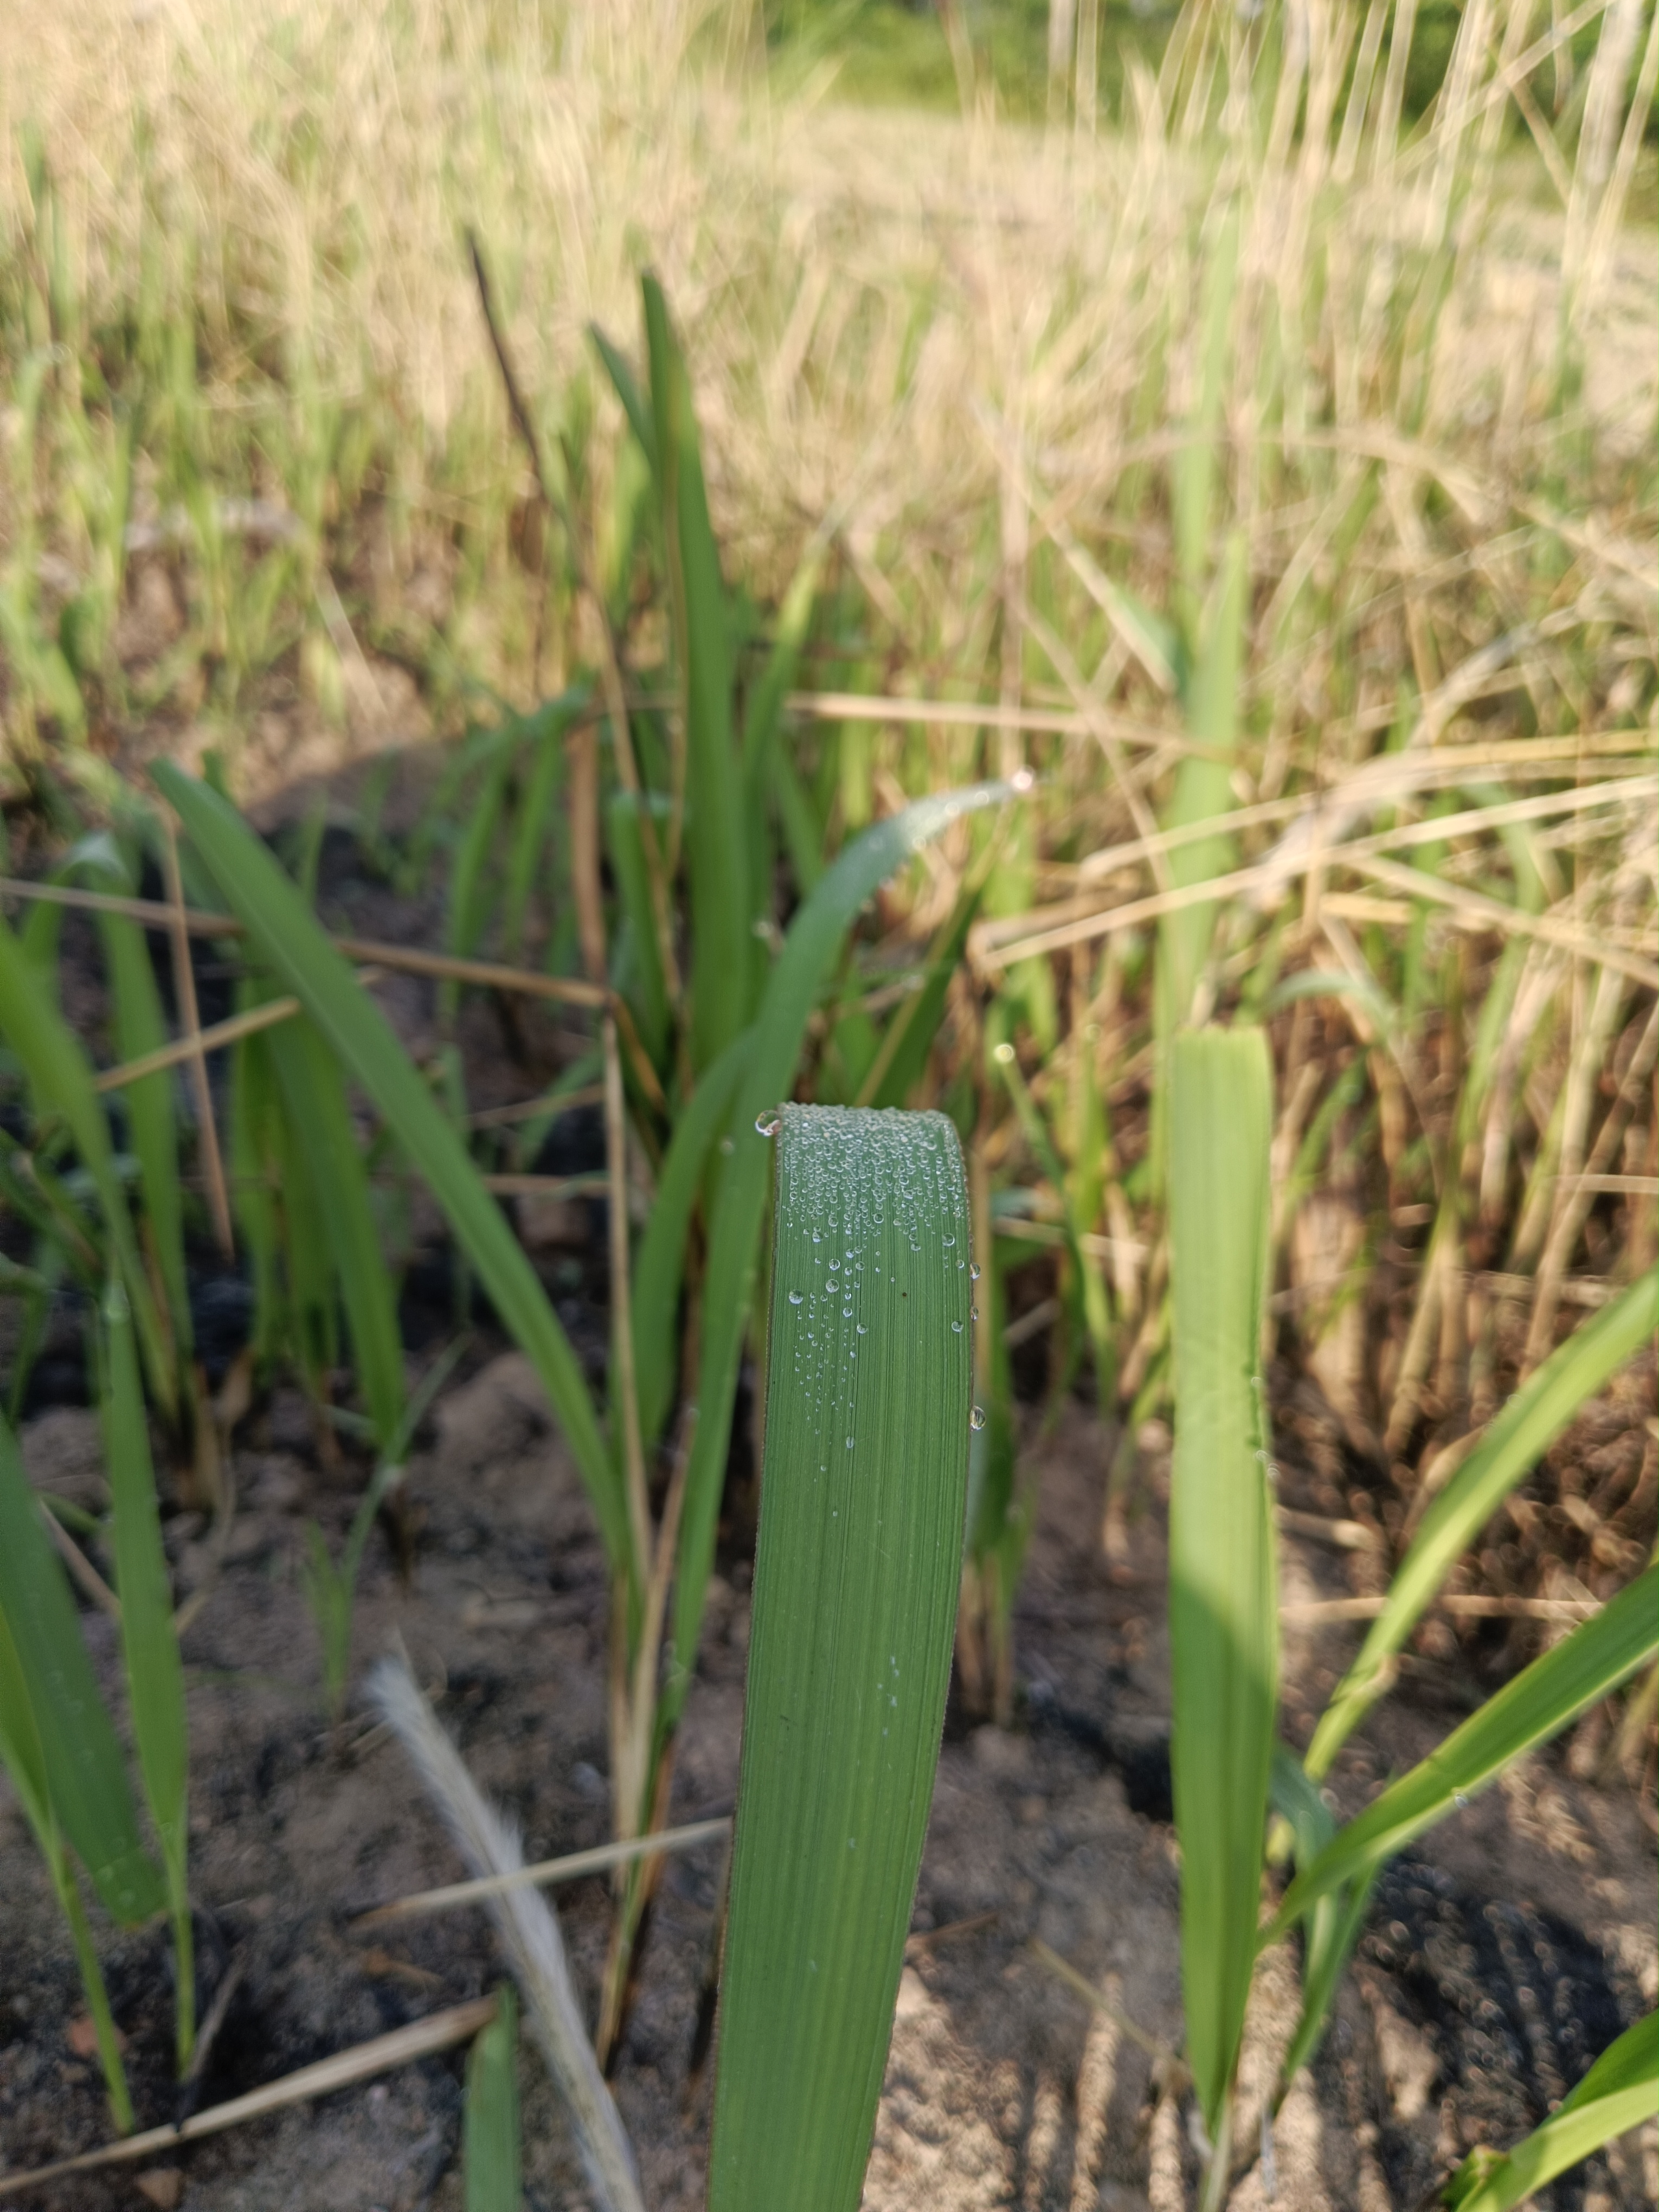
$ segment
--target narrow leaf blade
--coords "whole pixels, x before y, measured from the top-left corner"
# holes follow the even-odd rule
[[[517,2003],[514,1986],[505,1983],[498,1992],[496,2017],[475,2039],[469,2057],[463,2130],[465,2212],[520,2212],[522,2202],[520,2131],[517,2077]]]
[[[122,1753],[94,1679],[63,1566],[48,1544],[11,1431],[0,1421],[0,1603],[35,1721],[46,1786],[54,1814],[112,1914],[125,1924],[134,1924],[160,1908],[165,1899],[156,1870],[143,1850]]]
[[[1269,1205],[1272,1077],[1261,1031],[1187,1031],[1173,1042],[1170,1198],[1176,1382],[1176,1433],[1170,1522],[1170,1607],[1173,1686],[1172,1779],[1181,1849],[1182,1977],[1190,2063],[1213,2138],[1230,2097],[1255,1950],[1256,1916],[1277,1693],[1277,1586],[1260,1354]]]

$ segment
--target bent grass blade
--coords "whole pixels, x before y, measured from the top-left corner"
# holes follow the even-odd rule
[[[1659,1278],[1650,1270],[1560,1346],[1511,1398],[1427,1513],[1390,1587],[1386,1603],[1316,1729],[1304,1765],[1310,1777],[1322,1777],[1347,1735],[1388,1687],[1390,1662],[1437,1594],[1449,1571],[1587,1399],[1594,1395],[1653,1332],[1659,1312]]]
[[[1544,2124],[1507,2154],[1497,2156],[1486,2146],[1471,2154],[1441,2191],[1441,2202],[1451,2212],[1509,2212],[1561,2173],[1630,2129],[1659,2114],[1659,2014],[1650,2014],[1621,2035],[1601,2057]]]
[[[1272,1075],[1262,1031],[1186,1031],[1172,1042],[1170,1200],[1176,1418],[1170,1521],[1170,1614],[1173,1687],[1172,1779],[1182,1861],[1182,1955],[1189,2063],[1213,2144],[1211,2189],[1226,2176],[1231,2098],[1256,1947],[1257,1908],[1277,1698],[1278,1641],[1276,1562],[1260,1360],[1269,1214],[1269,1149],[1273,1124]]]
[[[862,2188],[939,1747],[959,1579],[972,1389],[970,1242],[966,1182],[955,1132],[945,1116],[785,1105],[779,1129],[769,1385],[751,1640],[719,2038],[708,2202],[711,2212],[854,2212]]]
[[[1659,1648],[1659,1565],[1650,1566],[1594,1617],[1518,1674],[1448,1737],[1437,1751],[1387,1788],[1360,1815],[1340,1829],[1312,1864],[1290,1884],[1264,1941],[1277,1937],[1340,1883],[1364,1877],[1481,1788],[1534,1744],[1557,1733],[1584,1709],[1611,1692]]]

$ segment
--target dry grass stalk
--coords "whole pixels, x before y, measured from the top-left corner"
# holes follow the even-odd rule
[[[585,2172],[604,2212],[644,2212],[631,2150],[589,2043],[555,1916],[533,1887],[495,1889],[488,1899],[491,1917],[526,2001],[534,2032],[569,2115]],[[518,1835],[481,1794],[404,1665],[389,1658],[378,1665],[368,1684],[373,1701],[400,1741],[471,1871],[480,1878],[518,1874],[523,1863]]]
[[[31,2171],[0,2175],[0,2198],[29,2193],[76,2173],[138,2161],[276,2112],[312,2100],[469,2041],[495,2017],[496,2000],[488,1997],[461,2004],[319,2062],[235,2099],[195,2113],[177,2124],[157,2127]]]

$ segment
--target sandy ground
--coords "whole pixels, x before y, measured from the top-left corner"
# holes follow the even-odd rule
[[[1198,2166],[1185,2112],[1160,2089],[1155,2046],[1180,2040],[1177,1855],[1168,1808],[1168,1685],[1157,1457],[1127,1568],[1109,1578],[1096,1539],[1103,1438],[1079,1409],[1041,1443],[1041,1516],[1018,1620],[1024,1705],[1009,1734],[950,1715],[865,2202],[869,2212],[1082,2212],[1189,2203]],[[341,1534],[360,1475],[319,1467],[303,1404],[279,1397],[239,1463],[241,1506],[224,1566],[189,1635],[194,1854],[204,1995],[236,1958],[242,1971],[201,2095],[208,2104],[493,1985],[502,1970],[476,1911],[354,1936],[353,1913],[459,1871],[396,1747],[362,1717],[329,1729],[318,1705],[317,1646],[297,1572],[307,1516]],[[1630,1791],[1575,1780],[1571,1746],[1544,1754],[1430,1838],[1386,1877],[1325,2047],[1285,2106],[1272,2147],[1276,2199],[1286,2207],[1409,2208],[1468,2143],[1523,2131],[1656,1993],[1653,1838]],[[519,1817],[533,1856],[594,1844],[606,1832],[603,1567],[585,1501],[524,1360],[489,1355],[443,1401],[410,1475],[416,1566],[406,1588],[380,1533],[367,1557],[353,1647],[359,1670],[399,1638],[481,1783]],[[460,2057],[453,2055],[177,2153],[143,2172],[68,2183],[32,2201],[71,2212],[161,2202],[210,2212],[353,2206],[459,2212]],[[70,2041],[82,2000],[21,1815],[0,1798],[0,2172],[97,2142],[106,2130],[98,2077]],[[719,1881],[718,1847],[670,1863],[615,2083],[654,2212],[700,2205],[710,2084],[688,2066]],[[748,1614],[746,1560],[723,1555],[674,1784],[676,1820],[728,1808],[735,1785]],[[170,2117],[168,1966],[159,1930],[103,1938],[142,2125]],[[1346,1757],[1334,1781],[1346,1810],[1446,1729],[1475,1687],[1449,1669],[1412,1674]],[[547,2079],[527,2045],[522,2060],[527,2203],[539,2212],[586,2203]],[[34,1480],[94,1503],[102,1482],[92,1416],[59,1407],[31,1424],[24,1444]],[[1558,2206],[1636,2206],[1655,2197],[1652,2129],[1556,2186]],[[1282,1950],[1262,1960],[1243,2069],[1246,2102],[1293,2023],[1294,1961]],[[590,2001],[604,1949],[606,1893],[592,1880],[558,1893],[564,1929]],[[1288,1631],[1286,1680],[1307,1688],[1340,1666],[1355,1630]],[[1346,1591],[1340,1553],[1292,1539],[1285,1549],[1286,1598]],[[1116,2008],[1095,2013],[1038,1960],[1034,1936],[1073,1963]],[[182,1516],[169,1523],[185,1588],[210,1571],[200,1529]],[[1297,1485],[1295,1417],[1280,1427],[1285,1496]],[[1268,2193],[1260,2164],[1233,2198],[1253,2212]],[[109,1623],[88,1614],[87,1636],[110,1671]]]

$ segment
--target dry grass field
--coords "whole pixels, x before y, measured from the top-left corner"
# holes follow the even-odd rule
[[[375,987],[598,1378],[623,1340],[611,1291],[660,1198],[669,1140],[708,1079],[695,974],[699,787],[680,545],[595,327],[645,384],[641,276],[661,282],[688,369],[729,601],[727,712],[746,730],[787,659],[775,790],[761,788],[758,905],[735,925],[775,954],[828,861],[908,802],[981,776],[1007,779],[1018,804],[956,822],[887,881],[802,1024],[804,1099],[940,1106],[962,1134],[989,1277],[976,1379],[993,1419],[996,1510],[971,1527],[947,1747],[866,2203],[1168,2211],[1193,2201],[1197,2155],[1149,2051],[1180,2040],[1164,1610],[1171,1407],[1167,1053],[1188,1021],[1261,1024],[1273,1059],[1268,1391],[1279,1465],[1285,1643],[1282,1726],[1298,1756],[1432,1502],[1482,1445],[1494,1416],[1552,1354],[1652,1272],[1659,1188],[1659,15],[1650,0],[1467,0],[1443,82],[1419,119],[1407,113],[1413,0],[1187,0],[1156,70],[1127,53],[1109,128],[1068,61],[1046,127],[1000,114],[971,12],[946,10],[960,113],[841,100],[835,71],[734,0],[0,0],[0,896],[100,1063],[137,1058],[85,915],[64,923],[20,879],[51,876],[72,903],[123,837],[160,763],[203,769],[277,844],[332,929],[391,950]],[[714,1472],[708,1608],[682,1749],[642,1815],[600,1771],[657,1712],[605,1642],[606,1571],[550,1416],[492,1320],[368,1550],[363,1377],[292,1346],[202,1355],[226,1466],[216,1519],[180,1458],[163,1502],[193,1727],[222,1817],[200,1815],[198,1877],[252,1963],[216,2095],[390,2023],[386,1991],[465,1987],[491,1971],[483,1937],[434,1934],[363,1967],[337,1916],[402,1885],[445,1878],[385,1747],[350,1722],[319,1735],[303,1544],[365,1564],[356,1660],[406,1632],[468,1750],[549,1850],[726,1808],[734,1788],[756,1499],[747,1436]],[[1389,1877],[1399,1918],[1364,1936],[1341,2023],[1286,2114],[1285,2192],[1307,2211],[1413,2202],[1475,2143],[1535,2124],[1589,2049],[1523,2064],[1476,2033],[1480,1978],[1513,1969],[1513,2039],[1537,1993],[1597,2021],[1596,2049],[1655,1995],[1650,1878],[1656,1677],[1649,1664],[1479,1816]],[[1345,1814],[1644,1568],[1659,1525],[1651,1341],[1609,1375],[1474,1534],[1398,1654],[1400,1698],[1329,1769]],[[0,1058],[0,1378],[36,1486],[99,1547],[89,1306],[18,1194],[60,1143],[15,1036]],[[459,2206],[454,2084],[435,2061],[406,2095],[203,2156],[184,2201],[226,2212],[368,2187],[391,2156],[377,2129],[425,2144],[398,2203]],[[617,2092],[664,2208],[699,2202],[707,2085],[682,2078],[720,1884],[677,1873],[660,1898]],[[235,1303],[258,1267],[214,1250],[210,1206],[234,1197],[246,1054],[173,1098],[192,1293]],[[62,2092],[46,2030],[0,2041],[0,2167],[79,2148],[100,2122],[85,2067]],[[375,1214],[422,1366],[470,1295],[424,1196]],[[168,2095],[160,1935],[114,1946],[135,2082]],[[36,2022],[75,1998],[42,1877],[30,1929],[0,1940]],[[1106,1978],[1153,2041],[1102,2025],[1031,1965],[1031,1937]],[[1652,2134],[1628,2140],[1562,2208],[1651,2196]],[[654,914],[670,984],[653,1015],[629,852],[669,855]],[[678,1502],[665,1442],[639,1464],[643,1533],[665,1562]],[[1266,2081],[1295,2012],[1271,1954],[1244,2071]],[[616,1979],[595,1887],[566,1913],[581,1980]],[[703,1229],[688,1229],[688,1351],[669,1327],[665,1402],[696,1368]],[[532,2154],[539,2203],[576,2187],[543,2106]],[[204,1019],[260,979],[200,957]],[[353,1091],[354,1127],[380,1186],[389,1133]],[[589,848],[556,779],[592,777]],[[1143,1942],[1086,1866],[1144,1905]]]

